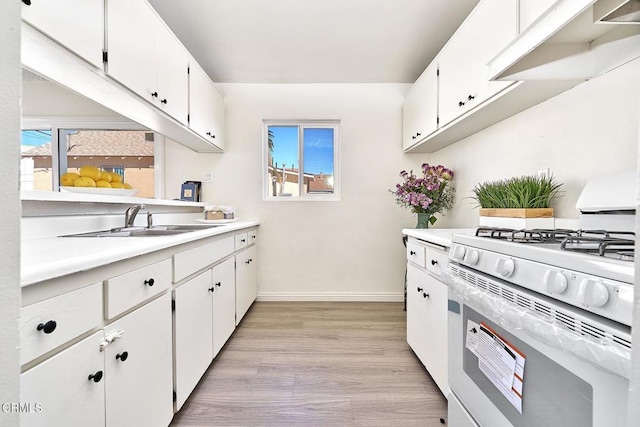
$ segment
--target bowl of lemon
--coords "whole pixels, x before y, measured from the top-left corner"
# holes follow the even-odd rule
[[[101,171],[98,167],[88,165],[81,167],[78,173],[72,172],[67,172],[60,176],[60,190],[77,193],[98,194],[104,194],[124,196],[131,196],[138,192],[130,186],[131,185],[123,181],[123,177],[115,172]]]

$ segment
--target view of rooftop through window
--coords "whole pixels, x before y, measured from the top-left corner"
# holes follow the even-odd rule
[[[81,166],[94,166],[100,170],[117,173],[137,191],[136,197],[154,197],[154,142],[152,133],[136,130],[87,130],[59,129],[57,135],[52,135],[52,131],[24,130],[22,134],[21,184],[21,190],[53,190],[54,175],[60,176],[67,172],[79,173]],[[64,147],[59,150],[67,153],[57,153],[58,147]],[[60,160],[55,165],[54,161],[58,156]]]
[[[335,130],[333,126],[329,127],[293,125],[268,125],[268,134],[269,154],[268,161],[269,179],[267,192],[270,197],[296,197],[306,194],[334,194]]]

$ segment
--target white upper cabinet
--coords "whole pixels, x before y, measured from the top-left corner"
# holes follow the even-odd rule
[[[225,133],[225,120],[224,99],[222,95],[202,68],[193,60],[190,65],[189,82],[189,107],[190,125],[191,129],[221,149],[224,149]]]
[[[407,149],[437,130],[438,124],[438,72],[436,63],[432,63],[423,73],[410,90],[405,97],[403,108],[403,149]]]
[[[102,56],[104,41],[104,0],[32,0],[30,5],[22,2],[22,19],[49,36],[54,40],[96,67],[102,68],[103,64]]]
[[[517,35],[517,3],[513,1],[493,0],[483,0],[472,12],[444,48],[439,57],[440,75],[440,121],[443,126],[461,115],[479,105],[497,93],[514,83],[513,81],[488,81],[486,64]]]
[[[187,124],[188,104],[187,106],[189,54],[153,10],[144,0],[107,0],[107,46],[108,58],[106,68],[107,74],[181,123]]]

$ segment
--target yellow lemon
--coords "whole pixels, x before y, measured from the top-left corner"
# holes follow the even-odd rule
[[[100,179],[101,181],[105,181],[110,183],[112,181],[112,177],[110,172],[105,171],[101,171],[101,175]]]
[[[77,187],[96,187],[96,182],[92,179],[90,177],[82,176],[81,177],[75,180],[74,182],[74,186]]]
[[[101,172],[97,167],[88,165],[86,166],[82,166],[79,172],[79,174],[83,177],[88,177],[95,181],[96,181],[100,180],[101,176]]]
[[[132,189],[132,186],[131,185],[127,183],[123,183],[125,189]]]
[[[122,176],[114,172],[109,172],[109,173],[111,176],[112,180],[110,181],[115,182],[121,183],[123,180]]]
[[[120,189],[124,188],[124,185],[120,182],[111,182],[111,187],[114,188],[122,188]]]
[[[60,176],[60,184],[63,186],[74,186],[74,182],[81,176],[76,173],[70,172],[72,173],[66,173]]]
[[[95,181],[96,187],[105,188],[112,188],[112,184],[104,180]]]

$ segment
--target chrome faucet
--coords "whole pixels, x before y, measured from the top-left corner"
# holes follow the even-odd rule
[[[142,209],[146,209],[146,205],[144,204],[137,204],[128,208],[125,213],[125,228],[127,228],[132,227],[136,216],[138,212]]]

